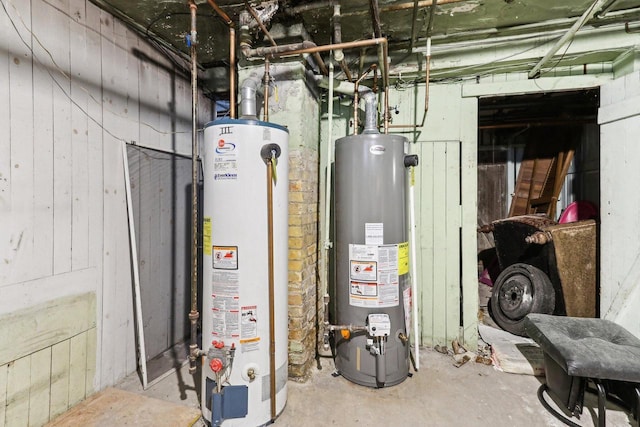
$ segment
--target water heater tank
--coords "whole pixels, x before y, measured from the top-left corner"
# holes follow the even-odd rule
[[[207,124],[204,133],[203,165],[204,179],[203,212],[203,288],[202,349],[208,354],[203,367],[202,413],[212,425],[235,426],[258,426],[271,422],[271,398],[268,253],[267,169],[263,156],[265,146],[276,148],[281,152],[275,171],[277,179],[273,189],[273,226],[275,374],[275,410],[278,415],[283,409],[287,398],[288,341],[287,289],[288,283],[288,130],[281,126],[256,120],[234,119],[219,119]]]
[[[355,327],[351,333],[335,333],[336,366],[342,376],[358,384],[374,387],[392,386],[401,382],[407,377],[409,368],[409,346],[405,337],[410,307],[409,254],[405,199],[407,180],[405,161],[408,140],[402,136],[373,133],[343,137],[336,141],[335,172],[335,263],[336,267],[335,286],[335,318],[331,322],[336,325]]]

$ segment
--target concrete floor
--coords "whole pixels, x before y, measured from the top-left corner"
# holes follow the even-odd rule
[[[420,371],[397,386],[381,389],[372,389],[354,384],[341,377],[333,377],[333,360],[321,359],[322,370],[314,369],[309,380],[304,383],[289,381],[287,406],[274,424],[279,427],[318,426],[482,426],[502,427],[523,426],[560,426],[564,425],[549,414],[538,401],[536,394],[543,378],[499,372],[491,366],[470,362],[455,368],[452,357],[424,348],[420,353]],[[131,375],[117,387],[153,397],[198,408],[199,384],[195,384],[186,367],[158,382],[143,392],[137,375]],[[594,426],[592,414],[598,411],[596,398],[587,393],[584,412],[580,420],[572,419],[581,426]],[[614,407],[607,409],[607,426],[624,426],[633,425],[626,413]],[[206,425],[201,420],[196,426]]]

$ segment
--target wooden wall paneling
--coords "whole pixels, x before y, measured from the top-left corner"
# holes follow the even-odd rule
[[[175,95],[175,76],[171,68],[158,67],[158,97],[159,95],[158,107],[160,110],[161,122],[157,128],[162,132],[158,137],[160,148],[170,152],[181,150],[186,153],[186,148],[179,145],[177,140],[178,136],[175,132],[177,131],[176,114],[176,105],[177,101]],[[187,151],[190,153],[190,144]]]
[[[446,192],[444,210],[446,219],[443,225],[446,230],[446,257],[444,261],[446,281],[446,342],[449,343],[459,337],[461,321],[461,267],[460,256],[461,246],[460,235],[461,220],[460,157],[460,141],[451,141],[446,143],[445,152],[445,177],[446,183],[444,187]]]
[[[5,5],[18,32],[10,25],[7,42],[11,53],[9,65],[10,135],[10,148],[11,214],[7,223],[3,224],[9,231],[11,251],[5,261],[5,268],[9,269],[9,282],[14,283],[34,278],[30,267],[33,261],[33,197],[34,193],[33,168],[33,130],[34,126],[33,109],[33,88],[31,44],[31,11],[30,2],[13,2]]]
[[[151,48],[145,43],[139,43],[139,47],[143,53],[147,56],[148,60],[140,60],[138,66],[140,105],[139,116],[140,114],[140,138],[139,145],[149,147],[159,147],[158,130],[161,123],[159,109],[159,95],[158,66],[153,63],[153,58],[151,54]]]
[[[54,147],[53,151],[54,171],[53,187],[54,193],[54,274],[71,271],[72,226],[73,166],[71,133],[71,108],[70,59],[69,55],[70,25],[68,17],[69,7],[68,0],[58,0],[56,6],[62,10],[51,10],[52,28],[56,28],[56,36],[47,38],[47,48],[51,53],[56,63],[56,70],[52,73],[55,79],[53,86],[54,125]]]
[[[95,325],[95,297],[91,292],[57,299],[11,313],[0,316],[0,343],[12,343],[12,345],[5,345],[0,347],[0,365],[23,357],[89,329]],[[73,317],[68,313],[74,313]]]
[[[52,351],[51,347],[47,347],[29,356],[31,360],[29,407],[29,426],[38,426],[46,424],[49,420],[50,411],[51,361]]]
[[[119,287],[119,297],[122,304],[121,320],[124,334],[125,344],[122,348],[121,356],[125,362],[123,366],[124,370],[122,377],[137,370],[137,348],[135,343],[134,310],[134,301],[132,279],[132,263],[128,219],[120,222],[121,228],[120,235],[124,238],[118,241],[122,249],[118,251],[119,274],[120,278],[119,282],[124,286]],[[119,21],[116,21],[116,33],[124,32],[124,49],[122,53],[125,57],[126,66],[124,106],[124,125],[127,130],[125,139],[136,142],[140,141],[138,69],[138,60],[131,52],[137,48],[138,40],[136,33],[129,29]],[[124,161],[122,148],[119,173],[120,179],[119,190],[121,211],[125,218],[127,214],[125,182],[124,177]]]
[[[423,319],[425,309],[422,304],[424,289],[423,291],[422,268],[423,261],[421,240],[422,224],[422,220],[420,207],[422,206],[422,194],[420,185],[422,178],[423,170],[426,166],[422,154],[420,144],[410,144],[410,153],[419,155],[419,166],[413,168],[414,172],[414,210],[415,232],[415,241],[413,242],[415,253],[415,266],[417,289],[417,293],[411,297],[413,298],[412,304],[417,305],[417,312],[419,327],[419,336],[416,336],[412,324],[413,343],[419,345],[423,345],[422,339]]]
[[[183,152],[190,156],[192,149],[191,124],[191,115],[192,103],[190,81],[179,77],[179,72],[175,70],[176,76],[173,83],[173,97],[175,104],[175,123],[174,127],[176,133],[171,137],[177,147],[184,147]],[[199,104],[198,108],[203,108]]]
[[[88,213],[89,221],[89,264],[102,270],[103,244],[103,199],[104,195],[103,180],[103,132],[101,125],[103,119],[102,94],[102,43],[100,31],[101,27],[101,13],[98,7],[85,0],[86,48],[87,55],[86,74],[83,82],[89,98],[87,106],[88,120],[87,125],[89,200],[89,209]],[[101,286],[97,286],[97,291],[101,293]]]
[[[435,301],[434,270],[434,211],[435,207],[433,203],[434,187],[434,163],[435,159],[433,143],[425,142],[420,144],[421,154],[420,179],[417,183],[420,196],[420,204],[417,208],[420,225],[419,241],[421,246],[421,295],[422,319],[421,331],[423,344],[434,346],[434,322],[436,305]]]
[[[477,128],[478,106],[477,98],[463,99],[460,111],[461,116],[460,123],[466,124],[460,128],[461,154],[460,153],[461,222],[460,240],[462,295],[462,323],[463,327],[461,339],[466,348],[472,350],[477,347],[478,337],[478,313],[479,303],[477,265],[477,178]]]
[[[100,376],[103,384],[115,384],[120,372],[116,371],[116,365],[123,363],[115,358],[116,351],[115,347],[124,345],[118,335],[118,327],[117,306],[120,305],[116,298],[117,282],[117,225],[119,220],[117,216],[117,194],[113,194],[117,187],[117,182],[123,176],[118,174],[119,169],[117,166],[121,159],[120,141],[113,135],[119,135],[119,124],[112,111],[115,96],[114,90],[117,86],[117,67],[116,47],[113,41],[114,35],[114,22],[111,14],[101,11],[101,19],[102,85],[103,89],[102,100],[104,106],[102,123],[104,130],[102,135],[103,141],[103,183],[104,211],[103,215],[104,239],[103,246],[102,323]]]
[[[69,385],[70,367],[69,363],[70,359],[70,340],[65,340],[53,346],[51,350],[51,384],[50,407],[50,419],[54,419],[57,416],[65,412],[69,407]]]
[[[44,46],[34,40],[33,48],[35,58],[33,72],[34,110],[34,117],[38,118],[34,126],[34,147],[33,151],[34,167],[34,195],[33,199],[34,211],[34,251],[38,256],[38,262],[32,263],[32,269],[36,271],[37,276],[42,277],[53,274],[54,230],[54,193],[53,189],[54,181],[53,156],[54,147],[53,140],[54,117],[53,110],[53,82],[51,74],[58,74],[52,60]],[[48,33],[53,26],[53,9],[42,1],[35,0],[32,15],[34,39],[40,40],[43,44],[48,41]]]
[[[8,370],[8,364],[0,365],[0,427],[5,427],[6,410],[7,398],[7,392]]]
[[[7,404],[5,418],[5,422],[7,426],[22,425],[27,425],[29,417],[29,398],[30,388],[29,383],[26,379],[30,378],[31,362],[31,358],[28,356],[16,360],[8,365],[7,386]]]
[[[86,365],[85,388],[86,396],[89,396],[98,390],[98,386],[96,374],[97,370],[96,362],[97,350],[97,328],[95,327],[87,330],[86,345]]]
[[[434,344],[447,345],[446,327],[447,321],[446,303],[447,299],[446,257],[448,254],[446,220],[447,216],[446,207],[446,142],[433,142],[434,157],[433,162],[433,174],[434,188],[432,202],[434,206],[433,215],[433,236],[434,260],[432,278],[433,276],[433,306],[434,310],[433,317],[433,330]]]
[[[82,401],[86,395],[87,354],[87,331],[70,338],[69,381],[69,408]]]
[[[11,22],[4,11],[0,15],[0,216],[3,220],[6,219],[11,208],[11,154],[10,127],[10,85],[9,62],[13,60],[9,47],[9,41],[10,33],[15,31],[12,26]],[[5,267],[0,267],[0,286],[4,281],[5,273],[3,273]],[[5,251],[9,248],[0,247],[0,255],[4,256]],[[4,420],[0,420],[0,425]]]
[[[92,68],[89,63],[90,55],[87,50],[87,22],[84,2],[72,0],[69,11],[72,18],[68,18],[70,25],[70,54],[71,96],[73,100],[71,107],[71,147],[73,163],[72,176],[72,240],[71,265],[73,269],[85,268],[89,266],[89,163],[88,136],[88,112],[89,96],[86,81],[90,81]]]
[[[97,309],[97,331],[95,360],[94,389],[102,389],[101,369],[96,368],[102,365],[102,357],[103,291],[104,285],[103,268],[104,246],[104,199],[103,132],[101,125],[103,120],[102,93],[102,67],[101,10],[92,3],[85,0],[86,26],[87,73],[85,84],[89,97],[87,111],[90,118],[87,124],[88,163],[89,167],[89,209],[88,213],[89,221],[89,241],[88,260],[90,265],[96,267],[98,280],[95,281],[96,297],[98,302]]]

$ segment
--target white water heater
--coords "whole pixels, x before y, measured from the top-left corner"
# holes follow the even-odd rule
[[[284,408],[287,397],[288,353],[288,130],[281,126],[256,120],[224,118],[207,123],[204,133],[203,164],[204,178],[203,213],[203,289],[202,348],[207,354],[203,368],[202,413],[213,426],[259,426],[271,422],[273,413],[279,414]],[[272,185],[273,211],[273,273],[274,283],[273,305],[274,345],[270,333],[268,224],[267,185]],[[268,184],[265,154],[280,158],[278,163],[272,162],[275,179]]]

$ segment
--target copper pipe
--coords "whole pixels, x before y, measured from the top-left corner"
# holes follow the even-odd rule
[[[327,68],[321,56],[318,52],[316,52],[312,54],[314,58],[316,63],[322,74],[326,76],[329,73]]]
[[[223,19],[228,26],[233,26],[233,22],[225,12],[218,6],[214,0],[208,0],[209,5],[213,8],[216,13]]]
[[[388,57],[388,45],[386,42],[383,46],[383,59],[384,65],[383,82],[385,95],[384,104],[384,134],[388,134],[389,126],[389,77],[388,70],[389,66]]]
[[[267,215],[268,229],[267,233],[268,239],[268,263],[269,307],[269,327],[270,343],[269,347],[270,353],[270,397],[271,420],[274,421],[276,417],[276,388],[275,333],[275,307],[274,261],[273,248],[274,248],[273,235],[273,164],[271,160],[265,160],[267,168]]]
[[[230,68],[229,72],[230,76],[230,117],[235,120],[236,116],[236,51],[236,35],[235,28],[232,26],[229,27],[230,45],[229,47],[230,51]]]
[[[263,121],[268,122],[269,120],[269,98],[270,76],[270,64],[268,58],[265,59],[264,83],[263,81],[264,86],[263,117]]]
[[[333,44],[318,46],[308,46],[313,42],[304,42],[292,45],[282,45],[274,47],[269,47],[252,49],[248,47],[243,48],[243,52],[247,58],[255,56],[270,56],[275,57],[299,55],[308,53],[325,52],[337,49],[349,49],[369,46],[382,45],[383,53],[383,69],[382,74],[385,93],[384,133],[388,133],[389,124],[388,115],[388,96],[389,90],[388,83],[389,79],[388,66],[388,42],[385,37],[376,38],[356,41]],[[304,48],[305,44],[309,47]]]
[[[255,11],[247,1],[245,0],[244,3],[246,8],[252,16],[258,25],[265,35],[269,40],[272,46],[277,46],[276,42],[275,41],[270,34],[267,29],[261,21],[259,17]]]
[[[345,59],[343,59],[339,64],[347,79],[350,83],[353,79],[353,78],[347,63]]]
[[[377,68],[377,64],[371,64],[369,68],[355,81],[354,86],[353,115],[354,131],[354,135],[358,135],[359,117],[358,119],[359,99],[359,85],[362,80],[367,76],[369,72]]]
[[[197,111],[198,90],[197,73],[197,52],[196,48],[197,40],[196,18],[197,12],[197,6],[194,0],[190,0],[189,4],[191,19],[191,26],[190,30],[191,40],[190,52],[191,58],[192,119],[192,190],[191,195],[192,199],[191,220],[191,309],[188,316],[190,321],[191,331],[189,350],[189,373],[193,375],[196,371],[196,361],[199,355],[199,346],[197,342],[197,325],[199,317],[198,306],[198,291],[197,287],[198,281],[198,245],[198,180],[198,160]]]
[[[285,51],[287,52],[273,52],[265,53],[276,57],[292,55],[298,55],[317,52],[325,52],[337,49],[349,49],[368,46],[387,44],[387,39],[383,37],[377,38],[332,44],[312,47],[301,48]],[[267,51],[271,48],[263,48],[263,51]]]

